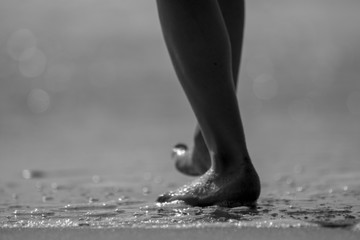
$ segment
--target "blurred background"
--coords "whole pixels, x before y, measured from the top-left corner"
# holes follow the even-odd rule
[[[1,0],[0,5],[0,181],[16,178],[23,169],[36,169],[53,173],[77,169],[89,174],[112,175],[154,173],[181,179],[180,174],[176,174],[170,156],[171,147],[178,142],[185,142],[191,145],[192,136],[196,121],[173,71],[162,37],[157,15],[155,0],[104,0],[100,1],[90,0]],[[356,0],[271,0],[252,0],[247,2],[246,26],[241,76],[238,94],[249,147],[255,165],[266,182],[281,172],[291,174],[301,171],[312,172],[346,172],[359,170],[360,138],[360,2]]]

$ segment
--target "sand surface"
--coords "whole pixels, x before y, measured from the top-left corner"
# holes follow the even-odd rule
[[[230,228],[206,228],[202,229],[108,229],[106,230],[98,229],[32,229],[0,230],[1,239],[5,240],[22,239],[40,240],[53,239],[87,239],[91,240],[104,239],[108,240],[119,239],[147,239],[151,240],[164,239],[192,239],[196,240],[213,239],[222,239],[226,240],[237,239],[259,240],[276,239],[292,239],[296,240],[301,239],[334,240],[340,239],[355,240],[359,239],[360,233],[356,232],[350,232],[345,230],[323,229],[299,229],[295,228],[287,229],[268,229],[246,228],[242,229]]]
[[[99,5],[92,1],[71,0],[58,2],[47,0],[21,1],[3,0],[0,6],[0,239],[73,239],[77,238],[100,239],[167,239],[171,238],[200,239],[359,239],[360,205],[360,93],[358,60],[360,56],[359,36],[359,3],[355,1],[306,0],[302,1],[248,1],[247,23],[239,95],[239,99],[249,150],[262,182],[262,192],[256,208],[193,208],[180,203],[157,205],[154,201],[160,193],[179,187],[193,179],[177,173],[169,154],[173,145],[181,141],[191,145],[195,119],[173,71],[163,42],[153,1],[144,0],[132,1],[105,0]]]

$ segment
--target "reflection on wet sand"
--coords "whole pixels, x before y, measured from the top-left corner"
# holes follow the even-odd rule
[[[360,179],[358,173],[343,175],[323,176],[322,180],[296,178],[285,175],[273,182],[269,182],[263,186],[264,192],[257,205],[252,207],[243,207],[227,208],[215,206],[205,207],[191,207],[179,201],[168,203],[156,203],[152,201],[157,194],[170,186],[164,182],[152,181],[148,177],[140,185],[146,184],[153,189],[154,193],[144,193],[140,186],[106,180],[93,182],[94,177],[90,178],[64,181],[59,185],[50,182],[45,177],[41,183],[34,181],[20,183],[16,186],[3,187],[1,191],[6,194],[19,190],[27,184],[35,184],[39,194],[43,196],[42,202],[33,198],[33,202],[20,197],[2,202],[0,206],[0,225],[5,228],[15,228],[19,227],[34,228],[53,227],[57,228],[68,227],[82,227],[121,228],[127,227],[146,228],[166,228],[211,227],[215,226],[234,227],[278,228],[301,227],[319,227],[344,228],[355,230],[360,230]],[[48,197],[44,202],[44,196]],[[128,188],[119,187],[123,185]]]

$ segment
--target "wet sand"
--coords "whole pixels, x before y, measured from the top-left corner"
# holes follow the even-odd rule
[[[84,239],[93,240],[102,239],[106,240],[119,239],[147,239],[151,240],[166,239],[197,239],[201,240],[212,239],[224,239],[228,240],[235,239],[257,239],[255,240],[290,239],[296,240],[301,239],[334,240],[341,239],[352,240],[356,240],[360,238],[360,233],[336,229],[316,229],[311,228],[303,229],[294,228],[288,229],[268,229],[246,228],[241,229],[233,228],[224,228],[212,227],[214,228],[190,229],[117,229],[11,229],[0,229],[1,239],[5,240],[22,239],[36,240],[57,239]]]
[[[39,0],[28,8],[12,1],[0,7],[2,18],[0,36],[1,59],[0,148],[0,239],[119,239],[167,239],[171,238],[198,239],[359,239],[360,205],[360,126],[360,112],[356,99],[360,90],[357,79],[359,66],[352,65],[358,55],[358,24],[358,12],[355,7],[334,1],[305,1],[301,8],[294,3],[249,3],[248,21],[239,97],[249,149],[255,165],[261,176],[263,190],[256,209],[241,208],[229,209],[215,207],[193,208],[181,204],[157,205],[153,202],[160,193],[176,188],[192,179],[177,173],[170,158],[171,147],[178,142],[191,143],[195,119],[172,70],[161,36],[153,3],[149,1],[126,1],[127,8],[117,6],[118,1],[109,1],[101,7],[89,4],[87,8],[78,7],[72,8],[43,0]],[[11,57],[20,50],[10,40],[24,33],[45,55],[48,62],[32,63],[26,68]],[[67,16],[69,21],[63,22],[63,16]],[[41,69],[45,72],[35,76]]]
[[[110,239],[118,234],[136,238],[142,234],[155,238],[168,236],[178,231],[181,237],[189,237],[194,234],[218,236],[230,228],[229,239],[241,236],[243,231],[246,236],[259,235],[258,238],[272,236],[276,238],[283,234],[295,235],[294,239],[304,236],[322,239],[336,239],[337,234],[341,234],[350,239],[358,234],[360,218],[360,178],[356,145],[360,136],[356,127],[357,121],[334,115],[330,118],[318,115],[307,116],[307,123],[294,123],[292,119],[278,113],[265,115],[248,125],[252,130],[248,137],[257,139],[257,145],[260,149],[255,155],[260,159],[265,159],[268,150],[275,146],[283,150],[273,165],[265,161],[254,161],[262,177],[262,193],[255,209],[243,207],[237,208],[220,208],[215,206],[204,208],[190,207],[181,203],[165,204],[157,204],[153,202],[160,193],[171,190],[192,179],[177,173],[170,158],[170,151],[154,165],[154,158],[142,158],[141,151],[135,151],[139,162],[131,161],[119,165],[113,157],[99,158],[90,165],[84,161],[79,161],[74,169],[67,167],[46,168],[40,164],[28,170],[18,170],[12,177],[2,178],[1,186],[0,222],[4,236],[14,237],[29,233],[35,239],[37,235],[54,236],[61,233],[67,236],[91,237],[101,234]],[[133,141],[140,139],[144,132],[154,136],[158,133],[166,133],[165,129],[171,126],[157,125],[142,125],[143,131],[137,131]],[[34,144],[44,147],[52,128],[44,132],[43,142],[40,137]],[[296,134],[296,141],[269,141],[274,133],[281,139],[289,139]],[[93,145],[92,151],[85,154],[94,153],[107,145]],[[116,130],[116,125],[110,125],[108,119],[106,131]],[[156,149],[165,145],[157,146],[156,142],[149,142],[147,146]],[[155,150],[150,152],[161,157],[162,151]],[[94,235],[86,232],[87,230],[98,232]],[[74,156],[85,156],[78,151]],[[17,144],[21,147],[21,141],[17,140]],[[23,147],[28,144],[25,138]],[[332,126],[341,126],[336,129]]]

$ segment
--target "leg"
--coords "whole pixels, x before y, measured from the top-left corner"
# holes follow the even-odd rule
[[[244,22],[244,0],[217,0],[226,26],[226,28],[230,41],[231,47],[233,80],[236,88],[238,79],[241,56],[243,36]],[[197,125],[194,136],[194,145],[191,151],[185,144],[179,144],[174,147],[172,156],[174,159],[176,168],[181,172],[187,175],[194,176],[198,176],[203,174],[210,168],[211,164],[209,152],[207,148],[199,126]]]
[[[260,191],[260,185],[258,176],[251,162],[247,149],[237,101],[232,67],[231,46],[225,23],[217,0],[157,0],[160,19],[166,43],[176,72],[199,123],[211,160],[211,167],[204,175],[193,182],[175,191],[158,197],[159,202],[182,200],[189,204],[202,206],[215,204],[252,203],[258,198]]]

